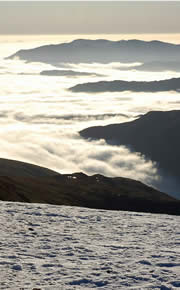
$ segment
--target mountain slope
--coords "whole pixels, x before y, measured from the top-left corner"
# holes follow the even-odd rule
[[[15,160],[0,158],[0,176],[11,176],[30,177],[48,177],[53,176],[58,174],[58,173],[54,171],[43,167],[28,163]]]
[[[17,176],[14,174],[7,176],[0,176],[0,200],[9,201],[14,201],[36,203],[46,203],[60,205],[83,206],[81,207],[97,208],[113,210],[124,210],[150,212],[175,214],[180,215],[180,202],[174,198],[169,196],[143,184],[141,182],[125,178],[118,177],[116,178],[110,178],[99,175],[88,176],[82,173],[67,174],[61,175],[57,173],[53,176],[42,175],[36,176]],[[18,172],[18,163],[15,163]]]
[[[169,60],[170,61],[177,61],[180,56],[180,45],[178,45],[157,41],[152,41],[130,40],[112,41],[100,39],[94,40],[82,39],[78,39],[69,43],[65,43],[54,45],[47,45],[39,47],[32,49],[20,50],[14,54],[7,58],[12,59],[17,57],[23,60],[30,61],[35,61],[49,63],[77,63],[82,62],[86,63],[97,62],[103,63],[116,62],[145,62]]]

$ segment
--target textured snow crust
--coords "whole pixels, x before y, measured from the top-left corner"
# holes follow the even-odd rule
[[[0,202],[1,209],[0,216],[0,289],[31,289],[36,288],[43,289],[92,289],[96,288],[107,289],[180,289],[180,217],[176,216],[129,212],[97,210],[83,208],[47,205],[4,202]]]

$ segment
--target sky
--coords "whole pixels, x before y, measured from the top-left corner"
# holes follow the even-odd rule
[[[73,1],[61,1],[57,2],[41,1],[40,2],[36,1],[29,2],[21,1],[0,1],[0,35],[13,34],[118,34],[126,33],[130,34],[145,33],[180,33],[180,2],[166,1],[154,2],[156,1],[138,1],[123,1],[116,2],[106,1],[96,1],[98,2],[86,1],[81,2]]]

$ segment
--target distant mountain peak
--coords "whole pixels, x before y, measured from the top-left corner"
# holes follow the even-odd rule
[[[169,60],[171,61],[175,61],[180,58],[180,45],[162,42],[157,40],[149,41],[140,40],[136,39],[124,40],[120,40],[116,41],[103,39],[85,39],[76,39],[70,42],[57,44],[53,44],[47,45],[32,49],[21,50],[9,57],[10,59],[16,57],[16,56],[23,60],[43,62],[52,64],[58,62],[66,62],[77,63],[82,62],[86,63],[97,62],[103,63],[116,62],[122,62],[126,63],[133,62],[140,62],[165,61]]]

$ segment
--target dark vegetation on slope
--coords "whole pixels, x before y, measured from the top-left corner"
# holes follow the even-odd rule
[[[107,92],[121,92],[125,91],[142,92],[154,92],[171,91],[175,91],[180,92],[180,78],[173,78],[171,79],[164,80],[158,81],[124,81],[120,80],[108,81],[103,81],[86,83],[75,85],[76,86],[70,88],[71,91],[76,92],[98,93]]]
[[[29,164],[23,163],[23,170],[27,173],[21,176],[20,175],[22,163],[7,160],[8,165],[15,170],[8,175],[6,170],[5,173],[8,176],[3,176],[3,168],[1,169],[0,184],[0,200],[7,201],[38,203],[46,203],[60,205],[65,205],[112,210],[119,210],[138,211],[156,213],[163,213],[180,215],[180,202],[173,198],[152,188],[147,186],[140,182],[130,179],[118,177],[116,178],[110,178],[97,174],[92,176],[88,176],[82,173],[66,174],[62,175],[55,172],[53,176],[45,169],[35,177],[37,168],[35,165],[34,172],[31,164],[30,167],[30,171],[26,170],[29,166]],[[5,165],[5,159],[3,164]]]
[[[15,57],[18,57],[23,60],[30,61],[35,61],[48,63],[52,64],[61,63],[78,63],[82,62],[87,63],[97,62],[102,63],[119,62],[128,63],[133,62],[137,62],[166,61],[176,61],[180,56],[180,45],[171,44],[159,41],[153,41],[129,40],[112,41],[101,39],[94,40],[82,39],[78,39],[69,43],[65,43],[54,45],[47,45],[39,47],[32,49],[20,50],[8,58],[11,59]]]
[[[139,152],[147,157],[147,158],[157,162],[160,168],[168,174],[180,180],[180,110],[176,110],[172,111],[153,111],[148,113],[133,121],[124,123],[117,124],[113,124],[106,126],[101,126],[91,127],[83,130],[79,133],[82,137],[94,139],[105,139],[109,143],[119,145],[125,145],[129,147],[134,151]]]

